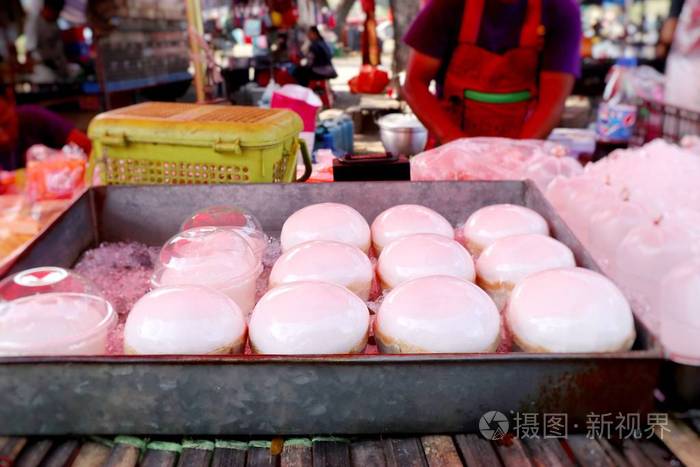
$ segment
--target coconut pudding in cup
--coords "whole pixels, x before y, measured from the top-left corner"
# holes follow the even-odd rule
[[[151,283],[154,288],[167,286],[194,285],[205,286],[221,292],[233,299],[246,315],[255,307],[256,290],[256,282],[263,269],[262,264],[247,242],[235,229],[224,227],[199,227],[175,234],[162,248]]]

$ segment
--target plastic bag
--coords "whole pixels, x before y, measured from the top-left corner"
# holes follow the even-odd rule
[[[664,303],[655,305],[659,292],[663,290],[659,283],[665,272],[686,259],[700,254],[700,188],[696,182],[700,177],[700,157],[690,151],[661,140],[657,140],[638,148],[616,151],[606,158],[586,166],[583,174],[567,179],[558,179],[551,183],[547,192],[548,199],[568,225],[634,304],[642,320],[652,328],[662,320],[670,304]],[[692,144],[693,139],[687,137],[686,144]]]
[[[549,155],[542,155],[533,158],[525,164],[524,177],[533,180],[544,191],[553,179],[558,176],[562,176],[568,178],[583,173],[583,167],[578,161],[572,157],[560,157]]]
[[[681,143],[681,147],[682,147],[695,154],[700,155],[700,135],[687,135],[682,138]]]
[[[667,103],[680,108],[700,112],[700,87],[697,86],[697,82],[689,77],[697,77],[700,72],[700,51],[695,51],[694,53],[686,55],[673,52],[668,57],[666,70],[667,76],[667,83],[665,98]]]
[[[322,106],[321,99],[309,88],[293,84],[288,84],[272,92],[270,108],[284,108],[292,110],[301,117],[304,124],[304,131],[311,132],[315,131],[317,113]]]
[[[270,80],[263,93],[258,103],[258,106],[264,108],[270,108],[271,103],[274,92],[280,89],[280,86],[276,83],[274,79],[270,79]]]
[[[666,76],[650,66],[644,65],[635,69],[631,72],[629,77],[630,81],[630,90],[633,98],[640,98],[645,100],[659,102],[663,101],[666,82]]]
[[[680,265],[664,275],[658,293],[652,306],[654,307],[654,314],[659,317],[661,323],[660,328],[661,341],[670,359],[682,363],[700,366],[700,341],[697,337],[700,333],[700,315],[697,311],[700,307],[700,258],[696,258]]]
[[[649,66],[643,65],[638,67],[634,65],[635,59],[621,59],[618,63],[612,67],[606,79],[606,87],[603,96],[604,101],[611,104],[632,103],[639,99],[658,102],[662,101],[666,84],[666,77],[661,73]]]
[[[55,150],[42,145],[36,145],[29,148],[27,152],[26,185],[27,196],[33,201],[60,199],[69,199],[79,190],[83,188],[87,158],[80,148],[76,146],[68,146],[61,150]]]
[[[566,149],[560,145],[546,141],[532,140],[516,140],[501,138],[464,138],[425,152],[416,156],[411,159],[411,180],[517,180],[529,178],[534,170],[544,167],[546,172],[539,174],[535,181],[543,188],[557,175],[568,176],[583,171],[579,163],[566,155]]]

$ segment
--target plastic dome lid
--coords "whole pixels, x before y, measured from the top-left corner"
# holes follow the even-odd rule
[[[181,232],[168,240],[161,250],[151,284],[155,287],[178,285],[203,285],[216,287],[260,273],[261,266],[260,258],[256,256],[246,239],[233,228],[223,227],[198,227]]]
[[[212,206],[198,211],[191,215],[181,226],[181,231],[187,230],[198,227],[227,227],[238,228],[244,230],[254,230],[263,231],[261,224],[256,217],[246,210],[242,208],[234,206],[222,206]]]
[[[0,300],[14,300],[34,295],[60,292],[67,293],[78,293],[101,296],[99,289],[91,281],[76,273],[63,268],[47,266],[34,268],[19,272],[0,281]]]
[[[197,211],[181,224],[181,231],[189,230],[194,228],[203,227],[224,227],[236,229],[248,242],[256,255],[261,258],[267,245],[267,237],[258,219],[248,211],[242,208],[235,206],[222,206],[213,206]]]

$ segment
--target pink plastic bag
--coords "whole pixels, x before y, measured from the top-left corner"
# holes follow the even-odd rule
[[[582,172],[582,167],[575,159],[568,157],[566,150],[558,144],[536,140],[516,140],[501,138],[464,138],[447,144],[420,154],[411,159],[411,180],[516,180],[532,178],[543,190],[557,175],[570,176]]]
[[[278,90],[274,91],[270,104],[271,108],[283,108],[295,111],[301,117],[304,124],[304,132],[315,132],[317,114],[322,105],[320,98],[311,89],[296,85],[290,84],[284,86]]]

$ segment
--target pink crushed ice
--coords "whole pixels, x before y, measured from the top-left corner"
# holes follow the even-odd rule
[[[263,270],[256,283],[256,302],[267,292],[270,274],[273,266],[282,253],[279,239],[272,237],[268,237],[267,246],[263,254],[262,262],[263,264]]]
[[[75,271],[92,281],[98,288],[106,299],[113,305],[118,316],[117,326],[109,333],[107,349],[109,354],[121,354],[123,350],[123,328],[126,317],[136,301],[150,290],[150,280],[160,247],[150,247],[136,242],[126,243],[121,242],[113,243],[106,242],[94,249],[89,250],[84,253],[75,267]]]
[[[501,339],[499,344],[496,350],[496,353],[509,353],[513,351],[513,345],[514,343],[512,334],[507,326],[506,326],[504,321],[502,321],[501,326]]]
[[[367,302],[366,302],[369,310],[373,315],[377,314],[381,306],[384,297],[383,293],[380,293],[376,298],[372,300],[372,299]]]
[[[262,272],[258,278],[256,284],[256,304],[268,290],[269,277],[271,273],[271,267],[264,267]]]
[[[376,313],[381,302],[382,297],[383,293],[381,286],[378,280],[377,272],[377,268],[378,260],[374,252],[374,247],[370,251],[371,255],[369,257],[372,265],[373,271],[373,278],[370,291],[369,298],[367,303],[368,307],[372,313]]]
[[[370,316],[370,325],[369,329],[368,342],[364,352],[364,354],[369,355],[376,355],[380,353],[375,339],[374,332],[376,317],[375,313]]]
[[[281,244],[279,239],[274,237],[268,237],[267,246],[264,252],[262,260],[263,264],[266,268],[271,269],[277,260],[282,254]]]
[[[108,335],[107,350],[107,355],[118,355],[123,354],[124,340],[124,335],[125,317],[120,317],[119,321],[110,331]]]
[[[150,247],[137,243],[111,243],[107,242],[94,249],[86,251],[75,266],[75,271],[92,281],[98,287],[105,297],[114,307],[120,317],[125,316],[137,300],[150,290],[150,280],[160,247]]]

